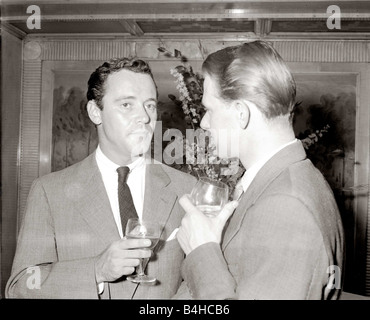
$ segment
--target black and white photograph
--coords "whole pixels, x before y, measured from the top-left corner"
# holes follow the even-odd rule
[[[370,1],[344,0],[259,0],[136,0],[2,0],[0,39],[1,63],[1,105],[0,266],[1,300],[15,306],[17,301],[118,300],[131,308],[133,319],[157,316],[163,318],[217,317],[236,318],[238,304],[232,300],[370,300]]]

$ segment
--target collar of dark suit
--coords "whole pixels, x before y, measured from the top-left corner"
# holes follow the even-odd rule
[[[287,146],[279,151],[264,164],[256,175],[251,184],[246,192],[249,195],[248,198],[255,199],[259,196],[272,180],[274,180],[278,175],[292,164],[304,160],[306,157],[306,153],[300,140],[299,140]]]
[[[223,248],[225,248],[233,236],[240,227],[241,222],[249,207],[252,206],[259,197],[274,179],[282,172],[292,164],[306,159],[306,154],[300,139],[294,143],[289,145],[281,150],[265,163],[265,165],[261,168],[244,194],[241,198],[238,207],[228,222],[228,229],[224,235]]]
[[[77,202],[82,214],[95,229],[98,233],[106,235],[106,239],[109,243],[119,237],[116,226],[114,221],[113,214],[109,215],[102,215],[101,212],[105,212],[110,209],[109,201],[101,175],[100,171],[97,164],[95,156],[95,151],[77,165],[81,168],[74,172],[74,182],[82,187],[78,188],[82,192],[73,195],[73,201]],[[170,184],[171,180],[161,164],[148,160],[147,165],[144,206],[144,212],[150,216],[156,216],[158,213],[158,220],[167,219],[167,215],[169,210],[166,205],[174,202],[176,198],[174,194],[166,187]],[[157,212],[156,208],[161,209]]]

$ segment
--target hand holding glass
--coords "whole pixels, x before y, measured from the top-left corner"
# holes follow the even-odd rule
[[[201,177],[194,187],[191,193],[191,197],[194,205],[208,217],[213,217],[217,216],[224,206],[228,201],[228,196],[229,190],[228,186],[224,183],[220,181],[214,180],[207,177]]]
[[[128,220],[126,227],[126,232],[125,234],[127,239],[151,239],[151,246],[143,249],[146,250],[151,250],[155,247],[158,242],[160,235],[160,225],[155,222],[147,221],[135,218],[132,218]],[[138,273],[134,275],[127,276],[127,280],[129,280],[135,283],[152,283],[156,281],[156,278],[145,275],[143,264],[144,259],[140,259],[140,263],[138,269]]]

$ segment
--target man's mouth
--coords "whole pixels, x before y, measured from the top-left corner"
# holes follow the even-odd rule
[[[150,134],[150,132],[146,130],[142,131],[144,130],[139,130],[141,131],[134,131],[130,133],[133,135],[138,135],[145,136]]]

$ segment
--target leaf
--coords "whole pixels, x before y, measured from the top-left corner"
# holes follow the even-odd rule
[[[174,56],[177,58],[181,58],[182,56],[181,52],[179,50],[175,49],[174,52]]]
[[[181,56],[181,62],[183,63],[187,63],[188,62],[188,58],[184,56]]]
[[[177,66],[176,68],[175,66],[175,70],[179,73],[182,74],[188,71],[187,70],[184,66]]]
[[[172,95],[173,94],[168,94],[168,98],[173,101],[177,100],[176,96]]]

